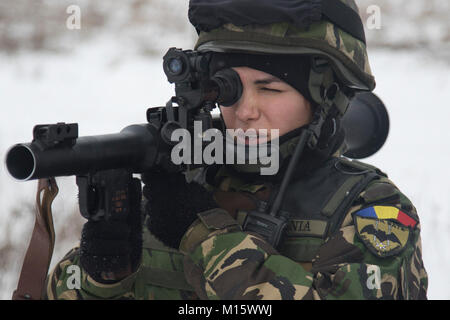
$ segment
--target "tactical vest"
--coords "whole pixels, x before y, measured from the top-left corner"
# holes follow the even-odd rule
[[[355,160],[351,161],[345,158],[332,158],[322,166],[311,173],[291,183],[286,193],[281,210],[281,214],[289,216],[289,222],[283,240],[278,249],[280,253],[297,262],[311,262],[320,247],[326,239],[339,229],[348,211],[363,190],[373,181],[387,176],[375,167]],[[238,211],[238,222],[244,221],[246,212]]]
[[[144,265],[140,267],[139,276],[139,280],[146,285],[150,285],[160,287],[167,289],[180,290],[189,292],[193,292],[195,290],[187,283],[183,270],[168,270],[167,266],[161,265],[159,267]],[[150,250],[154,254],[158,254],[159,257],[163,256],[167,256],[167,260],[177,264],[181,264],[183,259],[183,254],[176,250],[166,246],[147,230],[143,234],[143,250]]]
[[[280,253],[293,260],[300,263],[310,263],[315,256],[319,248],[327,238],[339,229],[348,211],[363,190],[374,180],[387,176],[375,167],[355,160],[351,161],[344,158],[332,158],[320,168],[298,180],[292,182],[285,196],[281,210],[284,214],[288,214],[290,217],[283,241],[278,249]],[[178,290],[192,291],[193,290],[184,278],[183,272],[147,267],[141,270],[145,283]],[[178,251],[166,247],[150,234],[144,234],[144,248],[182,256]],[[247,213],[240,209],[237,218],[238,222],[242,223]]]

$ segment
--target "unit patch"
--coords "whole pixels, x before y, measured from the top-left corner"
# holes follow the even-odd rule
[[[404,249],[408,241],[411,231],[416,226],[417,221],[395,207],[389,206],[373,206],[361,210],[354,213],[354,222],[358,236],[371,252],[380,257],[388,257],[399,253]]]

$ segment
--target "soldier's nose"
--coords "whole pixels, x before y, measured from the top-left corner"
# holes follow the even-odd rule
[[[254,94],[248,92],[244,92],[241,98],[237,103],[235,107],[235,114],[238,119],[243,122],[247,122],[252,121],[259,119],[260,115],[261,115],[260,111],[258,107],[258,102]]]

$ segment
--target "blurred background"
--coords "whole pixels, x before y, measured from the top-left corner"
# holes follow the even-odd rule
[[[0,159],[0,203],[2,207],[0,218],[0,299],[9,299],[16,286],[23,259],[33,229],[36,182],[17,182],[9,176],[3,163],[7,149],[15,143],[32,141],[32,129],[35,124],[63,122],[79,122],[80,136],[118,132],[128,124],[145,122],[145,112],[148,107],[164,105],[174,92],[162,70],[162,57],[169,47],[192,48],[196,35],[187,18],[188,0],[125,0],[119,1],[58,0],[0,0]],[[389,137],[384,147],[375,155],[364,160],[381,168],[414,203],[421,219],[423,258],[429,277],[429,299],[450,299],[450,251],[447,247],[450,243],[450,187],[447,181],[450,177],[450,133],[447,122],[450,115],[450,2],[446,0],[357,0],[366,30],[371,66],[377,81],[376,93],[385,103],[389,111],[391,126]],[[79,241],[81,227],[84,222],[77,209],[77,190],[74,177],[57,178],[60,192],[53,206],[56,235],[56,244],[51,267],[72,247]],[[74,17],[80,12],[80,21]]]

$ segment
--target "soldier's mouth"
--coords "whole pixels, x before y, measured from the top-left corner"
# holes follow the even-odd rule
[[[237,133],[236,137],[236,141],[238,144],[253,145],[261,144],[266,143],[271,140],[270,132],[266,130],[259,130],[257,131],[253,129],[252,129],[245,131],[241,130]]]

